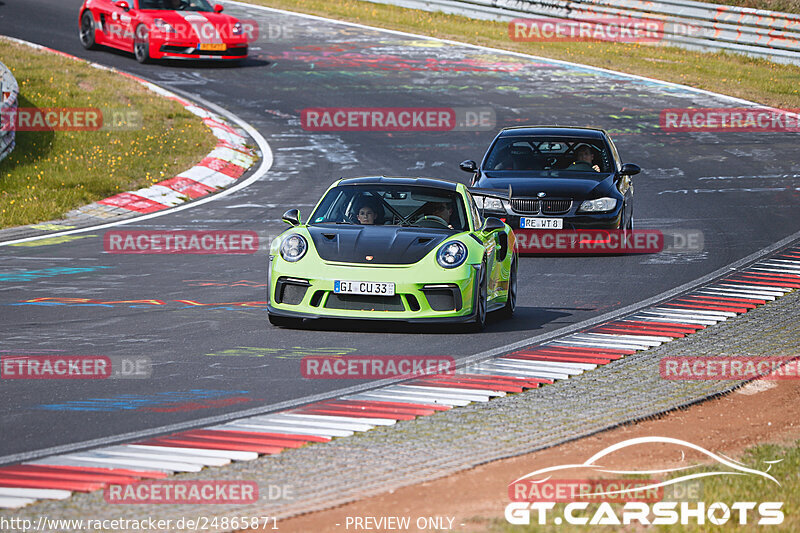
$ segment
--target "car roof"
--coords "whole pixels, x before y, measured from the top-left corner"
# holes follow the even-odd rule
[[[423,186],[456,191],[460,183],[440,179],[426,178],[392,177],[380,176],[375,176],[371,177],[343,178],[336,185],[352,185],[375,184],[387,185],[416,186]]]
[[[498,137],[520,136],[552,136],[579,137],[589,139],[605,139],[606,133],[603,129],[587,127],[547,126],[516,126],[514,127],[504,128],[498,135]]]

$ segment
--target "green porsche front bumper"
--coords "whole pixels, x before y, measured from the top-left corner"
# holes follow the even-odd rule
[[[481,263],[473,264],[468,261],[456,268],[444,268],[437,263],[435,253],[429,254],[416,263],[408,265],[375,265],[356,263],[340,263],[323,261],[311,246],[304,258],[296,262],[285,261],[279,253],[270,253],[269,305],[268,310],[271,315],[300,318],[324,318],[377,319],[381,320],[463,322],[471,320],[476,312],[474,308]],[[333,291],[336,281],[345,281],[394,283],[394,296],[377,295],[338,294]],[[469,257],[482,258],[483,249]]]

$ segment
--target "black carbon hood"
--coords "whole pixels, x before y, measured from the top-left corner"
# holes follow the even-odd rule
[[[444,240],[456,233],[452,230],[393,226],[352,226],[318,225],[307,228],[318,254],[323,260],[330,261],[369,264],[413,264],[420,260]],[[371,260],[366,259],[371,256]]]

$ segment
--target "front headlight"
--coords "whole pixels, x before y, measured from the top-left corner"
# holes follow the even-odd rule
[[[440,248],[437,253],[437,261],[439,265],[445,268],[454,268],[459,266],[465,262],[468,255],[468,251],[465,245],[458,241],[449,241]]]
[[[154,19],[154,26],[160,31],[164,33],[177,33],[174,27],[170,24],[159,18]]]
[[[611,211],[617,206],[617,199],[606,197],[596,199],[583,201],[577,212],[580,213],[595,213]]]
[[[487,210],[504,212],[505,210],[502,200],[496,198],[477,196],[476,195],[475,199],[477,207]]]
[[[300,260],[305,254],[308,247],[306,239],[302,236],[298,234],[291,234],[283,240],[280,251],[283,259],[290,262],[295,262]]]
[[[238,22],[233,25],[232,32],[233,35],[238,36],[243,34],[243,28],[242,23]]]

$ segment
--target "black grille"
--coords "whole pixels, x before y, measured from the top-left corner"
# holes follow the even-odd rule
[[[325,308],[336,309],[371,311],[405,311],[400,295],[386,296],[356,295],[330,293],[325,304]]]
[[[511,204],[513,211],[523,214],[535,214],[539,212],[540,208],[539,199],[517,198],[511,198]]]
[[[413,311],[418,311],[420,310],[420,306],[417,299],[414,295],[409,294],[405,296],[410,310]]]
[[[514,212],[521,214],[537,214],[541,211],[544,214],[560,214],[567,213],[571,207],[572,203],[572,199],[546,199],[522,198],[512,198],[511,205]]]
[[[422,290],[431,308],[436,311],[446,311],[459,310],[462,306],[461,295],[460,290],[456,287],[443,287],[441,288],[423,288]]]
[[[308,282],[300,280],[288,280],[282,277],[277,280],[275,291],[275,302],[290,305],[297,305],[301,303],[309,286]]]
[[[567,213],[570,209],[572,204],[572,200],[568,199],[546,199],[542,201],[542,212],[545,214],[560,214]]]

